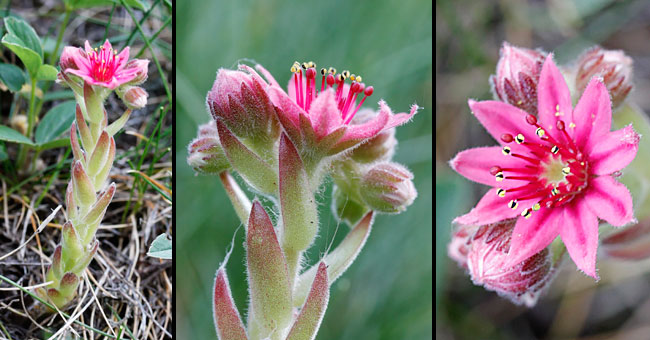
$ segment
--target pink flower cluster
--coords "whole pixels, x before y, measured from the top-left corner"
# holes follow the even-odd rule
[[[492,187],[470,212],[453,220],[468,235],[475,234],[466,230],[481,230],[512,219],[513,229],[500,235],[509,239],[499,245],[498,255],[490,255],[491,261],[483,263],[480,273],[469,267],[473,280],[477,283],[511,296],[519,294],[512,286],[499,286],[492,280],[487,281],[481,278],[487,272],[509,270],[516,266],[524,266],[534,258],[549,252],[547,248],[559,235],[574,263],[586,274],[597,279],[596,264],[599,218],[617,227],[635,222],[631,195],[627,188],[614,177],[636,157],[640,137],[631,126],[611,132],[612,108],[608,86],[599,70],[598,58],[589,57],[587,69],[591,75],[577,104],[573,106],[568,85],[563,75],[554,62],[552,54],[544,56],[542,52],[517,48],[506,43],[503,48],[496,75],[491,78],[496,96],[500,101],[468,101],[473,114],[496,140],[500,146],[474,148],[460,152],[450,162],[451,167],[466,178]],[[450,247],[450,255],[458,260],[460,254],[472,252],[462,247],[457,234],[453,242],[458,246]],[[629,92],[628,84],[619,84],[625,76],[618,77],[611,74],[605,78],[619,83],[613,88]],[[541,278],[529,281],[529,287],[536,287]],[[615,69],[607,65],[603,70],[610,73]],[[629,72],[622,66],[616,69],[621,72]],[[583,71],[579,76],[581,81],[585,76]],[[486,247],[474,245],[471,249]]]

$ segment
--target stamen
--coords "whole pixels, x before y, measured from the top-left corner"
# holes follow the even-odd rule
[[[505,197],[506,191],[506,190],[501,188],[497,190],[497,196],[502,197],[502,198]]]
[[[502,153],[505,155],[509,155],[511,154],[511,150],[510,147],[506,146],[504,146],[502,150]]]
[[[521,216],[522,216],[527,219],[532,215],[531,209],[530,208],[523,210]]]
[[[515,137],[515,141],[519,144],[522,144],[524,142],[524,138],[523,134],[519,133],[521,134],[519,134]]]
[[[517,208],[518,204],[517,200],[512,200],[508,203],[508,207],[509,207],[514,210]]]

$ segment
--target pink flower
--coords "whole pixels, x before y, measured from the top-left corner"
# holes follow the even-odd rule
[[[455,219],[455,223],[467,225],[484,225],[518,216],[511,243],[507,265],[514,265],[537,253],[548,245],[559,235],[577,267],[590,276],[597,278],[595,266],[598,241],[598,217],[618,227],[634,221],[631,195],[625,186],[616,181],[612,174],[624,168],[635,158],[640,137],[631,126],[611,132],[611,104],[608,92],[601,79],[593,77],[574,109],[568,87],[550,54],[543,65],[538,86],[538,109],[539,119],[509,104],[495,101],[468,102],[472,112],[501,146],[476,148],[463,151],[450,161],[451,167],[467,178],[493,187],[470,212]]]
[[[258,69],[265,75],[271,84],[268,90],[272,102],[278,109],[278,118],[289,136],[299,149],[313,146],[332,155],[354,146],[377,135],[383,131],[402,124],[409,120],[417,111],[418,105],[412,106],[409,114],[404,113],[394,114],[382,99],[379,103],[379,112],[370,119],[360,124],[353,119],[363,103],[374,91],[372,86],[366,86],[361,77],[346,71],[339,73],[333,68],[320,70],[321,79],[320,90],[318,87],[316,65],[311,62],[300,65],[296,61],[291,69],[293,76],[289,82],[287,94],[266,70],[258,65]],[[345,82],[350,79],[350,84]]]
[[[500,57],[497,67],[496,74],[490,77],[490,82],[495,95],[499,100],[509,103],[531,114],[537,114],[537,87],[542,67],[545,57],[541,52],[534,50],[516,47],[504,42],[500,52]]]
[[[142,60],[138,62],[132,62],[127,66],[129,55],[129,47],[127,47],[118,54],[112,49],[111,43],[107,40],[99,50],[93,50],[88,41],[85,42],[85,50],[68,46],[64,48],[61,58],[60,63],[64,79],[67,74],[73,74],[83,79],[86,83],[113,89],[130,82],[137,78],[140,79],[146,78],[148,60]]]

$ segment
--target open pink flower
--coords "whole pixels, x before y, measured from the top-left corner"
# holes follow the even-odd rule
[[[119,86],[130,82],[137,78],[146,78],[148,62],[147,60],[138,60],[138,62],[132,62],[127,65],[129,56],[129,47],[127,47],[118,54],[112,48],[110,43],[107,39],[103,46],[98,50],[93,50],[88,41],[85,42],[85,49],[70,47],[65,47],[61,56],[60,64],[63,73],[76,75],[84,80],[88,84],[114,89]]]
[[[573,109],[568,86],[550,54],[543,65],[538,86],[538,118],[509,104],[495,101],[468,102],[472,112],[501,146],[476,148],[463,151],[450,161],[451,167],[467,178],[493,187],[470,212],[455,219],[455,223],[467,225],[484,225],[519,216],[513,232],[507,265],[514,265],[535,254],[547,246],[559,235],[577,267],[590,276],[597,278],[595,266],[598,241],[598,217],[615,226],[621,226],[634,221],[631,195],[624,185],[615,180],[612,174],[624,168],[634,159],[638,148],[639,136],[631,126],[611,132],[611,103],[607,89],[600,78],[592,78],[577,105]]]
[[[379,134],[380,132],[405,123],[416,113],[418,106],[413,104],[409,113],[394,114],[382,99],[379,103],[379,112],[371,119],[360,123],[353,120],[363,103],[373,92],[373,86],[366,86],[361,77],[346,71],[337,74],[334,68],[320,69],[321,81],[319,90],[316,79],[318,73],[314,63],[294,63],[291,69],[294,75],[290,80],[286,94],[269,73],[258,64],[258,70],[264,74],[271,83],[268,92],[273,103],[278,109],[278,118],[292,140],[298,147],[306,145],[320,149],[325,149],[326,154],[335,154],[358,144]],[[345,83],[350,80],[350,84]]]

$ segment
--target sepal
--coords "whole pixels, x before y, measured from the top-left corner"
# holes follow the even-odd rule
[[[213,304],[213,316],[217,335],[220,340],[247,340],[248,338],[238,311],[233,300],[227,276],[224,268],[219,268],[215,281],[214,287]]]
[[[93,184],[90,179],[85,170],[81,162],[77,160],[74,163],[72,171],[73,187],[74,195],[76,199],[77,203],[80,207],[86,207],[91,205],[95,203],[96,198],[94,189]]]
[[[327,272],[327,265],[323,262],[318,263],[318,269],[310,290],[308,297],[289,333],[286,340],[314,340],[322,322],[329,299],[329,282]]]

